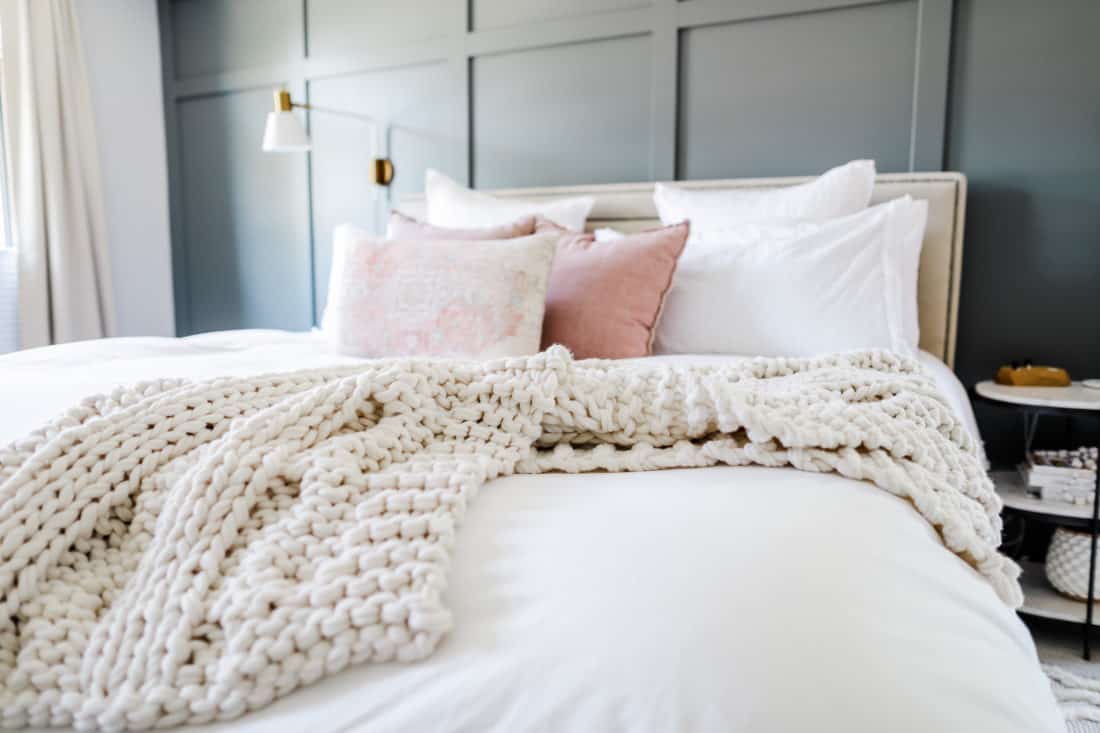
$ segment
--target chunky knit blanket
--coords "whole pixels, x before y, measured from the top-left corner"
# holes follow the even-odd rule
[[[382,360],[355,367],[207,381],[161,380],[93,397],[0,454],[0,723],[7,727],[72,725],[86,729],[124,730],[233,718],[355,663],[391,660],[413,661],[429,655],[452,624],[443,600],[452,538],[467,504],[487,479],[515,472],[631,471],[721,464],[787,466],[863,479],[908,500],[941,535],[945,545],[987,578],[1006,603],[1019,605],[1018,569],[995,551],[1000,539],[999,504],[969,436],[916,362],[877,351],[812,359],[758,359],[723,367],[651,367],[609,362],[575,362],[557,346],[537,356],[479,364],[438,360]]]

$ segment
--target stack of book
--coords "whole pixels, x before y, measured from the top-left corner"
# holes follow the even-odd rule
[[[1074,450],[1033,450],[1028,456],[1028,460],[1019,467],[1030,492],[1043,500],[1085,505],[1093,504],[1095,490],[1098,452],[1096,447],[1084,447]]]

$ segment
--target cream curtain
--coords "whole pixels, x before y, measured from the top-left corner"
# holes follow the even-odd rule
[[[74,0],[0,0],[0,32],[2,36],[2,86],[5,136],[14,241],[19,259],[19,332],[21,348],[115,335],[115,326],[100,173],[91,101]]]

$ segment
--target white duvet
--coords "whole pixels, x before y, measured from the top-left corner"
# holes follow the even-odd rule
[[[933,530],[908,504],[866,483],[786,469],[725,467],[635,474],[513,476],[490,483],[471,506],[456,541],[448,597],[456,629],[429,660],[409,665],[389,664],[349,670],[230,724],[206,726],[203,731],[594,731],[633,730],[854,731],[1064,731],[1026,628],[975,571],[943,547]],[[353,361],[331,354],[317,335],[250,331],[211,334],[185,339],[122,339],[68,345],[0,357],[0,442],[16,439],[83,397],[118,384],[165,376],[201,377],[285,370]],[[965,393],[947,368],[926,354],[922,359],[973,430],[973,418]],[[601,521],[625,505],[636,513],[628,523]],[[714,359],[723,357],[659,357],[663,359]]]

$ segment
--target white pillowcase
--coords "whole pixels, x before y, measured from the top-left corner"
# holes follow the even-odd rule
[[[916,201],[907,196],[900,200],[908,200],[911,204],[899,216],[904,217],[900,227],[901,232],[897,245],[900,252],[897,258],[900,268],[900,275],[903,289],[902,293],[903,313],[903,331],[906,342],[914,352],[918,350],[920,333],[919,320],[918,282],[920,259],[928,214],[928,206],[926,201]]]
[[[665,226],[690,219],[693,232],[734,227],[750,222],[816,220],[845,216],[865,209],[870,201],[876,173],[875,164],[873,160],[858,160],[833,168],[812,181],[789,187],[759,190],[693,190],[662,183],[656,183],[654,198],[659,217]]]
[[[500,198],[464,187],[440,172],[430,169],[426,171],[425,184],[429,224],[440,227],[459,228],[477,228],[499,226],[509,224],[524,216],[541,215],[562,227],[575,231],[584,231],[587,218],[594,204],[593,197],[580,197],[543,202],[507,199]]]
[[[613,228],[606,228],[602,227],[594,230],[593,234],[596,242],[615,241],[628,235]]]
[[[746,225],[724,230],[694,232],[682,254],[656,332],[655,353],[716,353],[775,356],[804,356],[863,348],[885,348],[912,355],[917,350],[917,264],[927,216],[927,204],[907,196],[851,215],[822,222]]]

